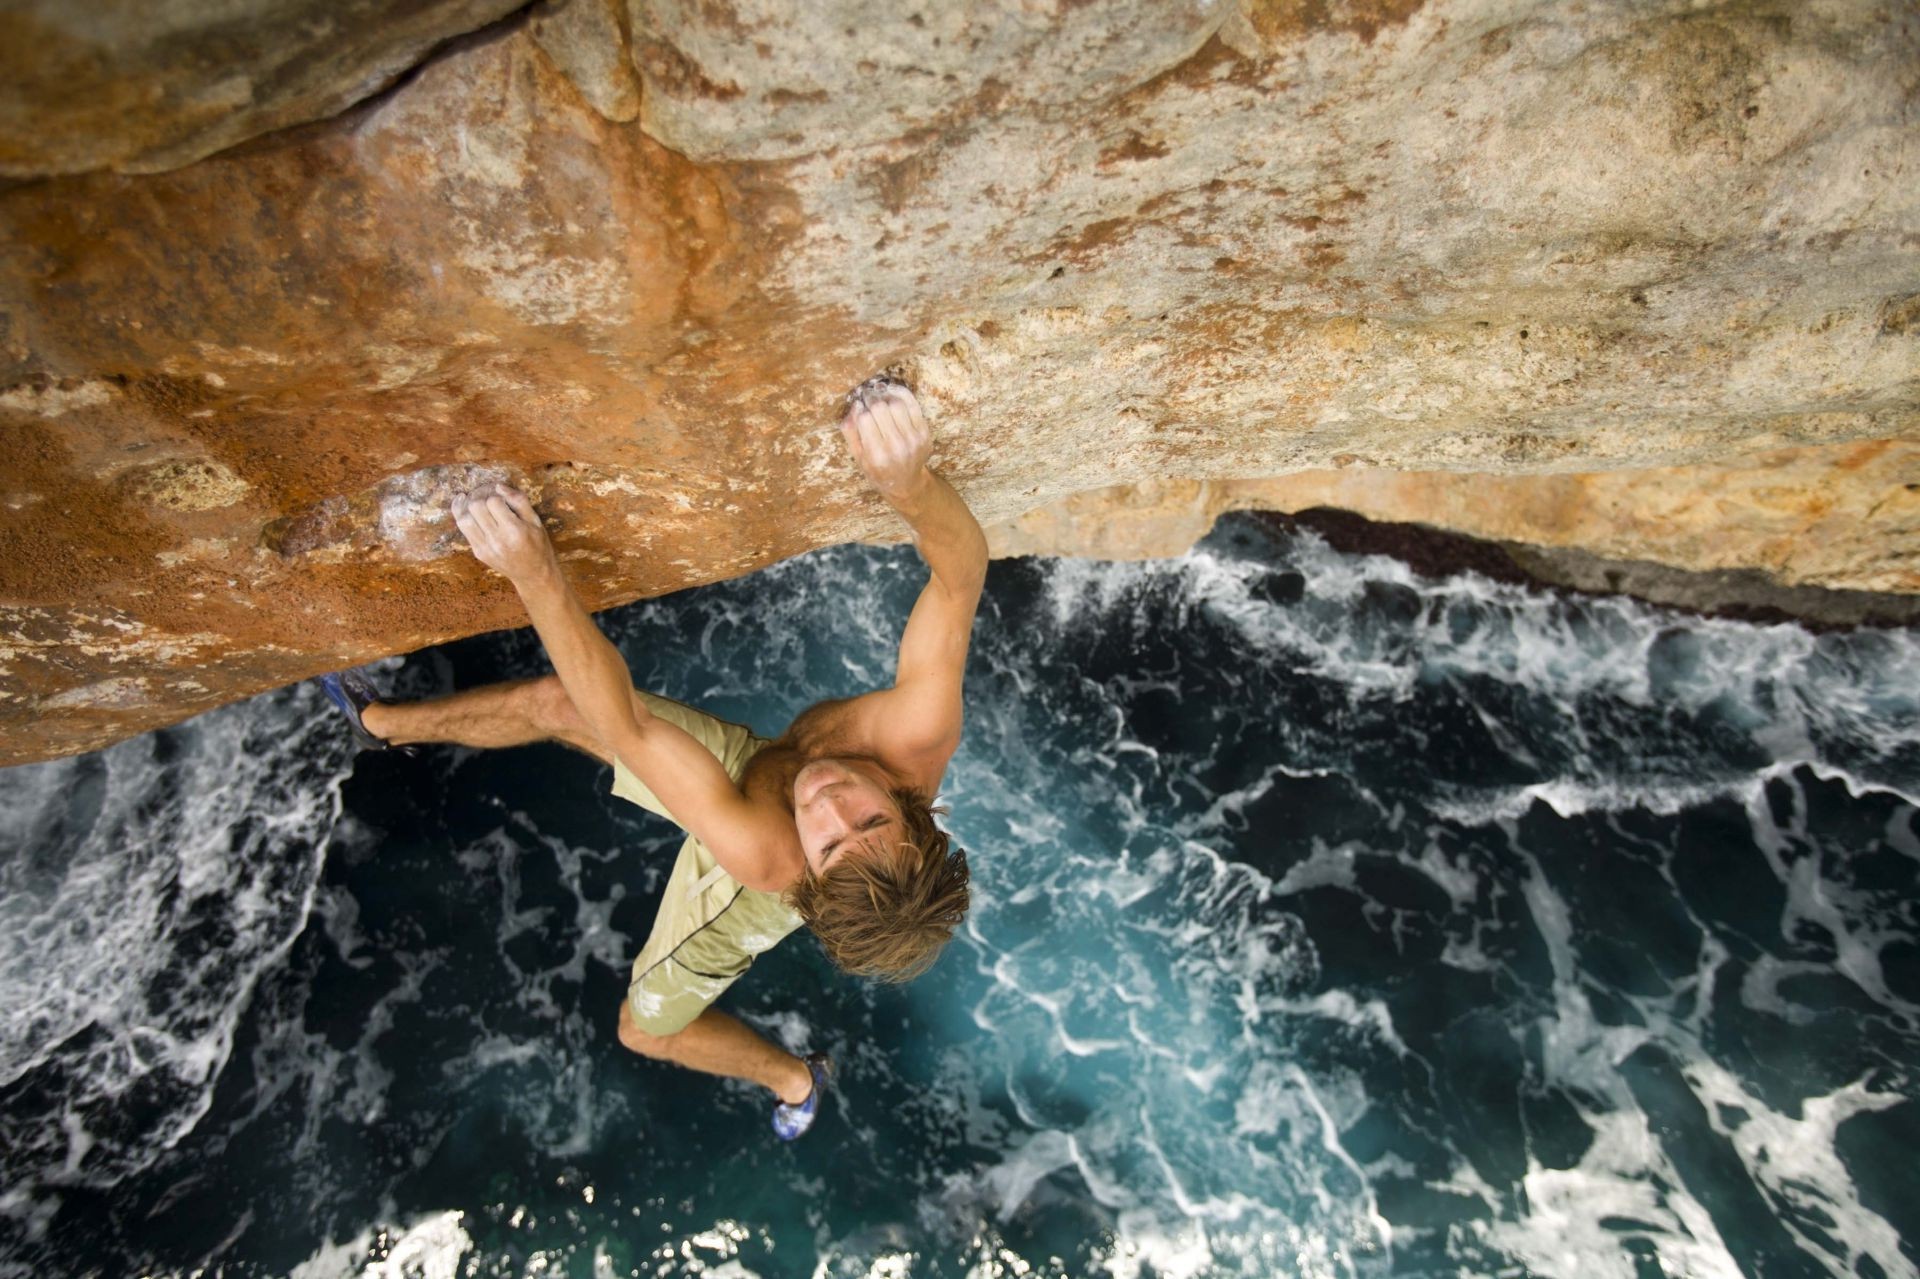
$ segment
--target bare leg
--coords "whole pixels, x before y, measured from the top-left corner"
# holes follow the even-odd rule
[[[710,1007],[684,1029],[670,1036],[654,1036],[642,1031],[634,1021],[630,1005],[622,999],[618,1035],[623,1044],[638,1054],[707,1073],[748,1080],[773,1092],[784,1102],[796,1104],[805,1100],[812,1088],[812,1076],[805,1062],[778,1047],[729,1014]]]
[[[478,748],[501,748],[554,739],[610,763],[610,753],[593,737],[555,676],[541,678],[490,685],[428,701],[369,705],[361,714],[367,730],[394,745],[443,741]],[[726,1013],[710,1007],[684,1029],[670,1036],[647,1035],[633,1020],[630,1007],[623,998],[619,1023],[620,1042],[639,1054],[708,1073],[747,1080],[773,1091],[782,1101],[798,1104],[810,1094],[813,1078],[806,1064]]]
[[[590,733],[555,676],[541,678],[493,684],[426,701],[370,704],[361,714],[368,731],[394,745],[441,741],[477,748],[501,748],[554,739],[610,763],[610,755]]]

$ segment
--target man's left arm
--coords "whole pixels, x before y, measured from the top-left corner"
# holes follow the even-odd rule
[[[736,881],[751,888],[775,892],[789,884],[803,861],[790,814],[749,801],[710,750],[679,726],[654,716],[634,695],[626,662],[596,625],[567,581],[539,517],[524,494],[502,485],[454,503],[454,519],[478,558],[513,584],[568,696],[595,738],[654,792],[674,821],[704,842],[716,860]]]
[[[902,635],[894,687],[860,699],[862,728],[883,761],[935,781],[960,742],[963,713],[962,684],[971,630],[984,582],[988,556],[984,533],[964,501],[946,480],[930,469],[931,436],[916,400],[903,386],[856,403],[841,427],[850,449],[870,481],[912,529],[915,544],[931,573]]]

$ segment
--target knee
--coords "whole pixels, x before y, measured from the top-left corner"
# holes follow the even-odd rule
[[[623,998],[619,1015],[618,1036],[622,1045],[637,1054],[657,1060],[672,1060],[674,1035],[654,1035],[642,1029],[634,1018],[631,1004]]]

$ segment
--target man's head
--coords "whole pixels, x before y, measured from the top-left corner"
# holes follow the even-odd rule
[[[802,878],[788,893],[789,902],[814,931],[836,966],[852,974],[892,981],[909,981],[929,969],[969,907],[968,869],[964,853],[951,849],[948,835],[937,828],[929,801],[913,790],[893,785],[875,763],[857,760],[822,760],[805,765],[794,782],[795,817],[808,863]]]

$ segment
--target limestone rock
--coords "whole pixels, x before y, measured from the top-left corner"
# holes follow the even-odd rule
[[[1920,441],[1878,441],[1862,444],[1777,450],[1725,465],[1546,474],[1407,472],[1372,469],[1313,470],[1257,480],[1159,481],[1077,494],[989,530],[995,555],[1081,555],[1114,560],[1180,555],[1229,510],[1296,512],[1323,507],[1350,511],[1380,522],[1424,524],[1486,540],[1582,550],[1611,559],[1660,562],[1693,570],[1760,569],[1780,585],[1920,595]]]
[[[270,131],[329,116],[387,87],[444,39],[483,27],[519,7],[525,0],[256,0],[211,4],[182,0],[106,4],[48,0],[6,0],[0,7],[0,177],[79,173],[107,167],[130,173],[170,169]]]
[[[898,366],[920,390],[940,433],[940,462],[990,524],[1090,491],[1145,484],[1195,497],[1187,528],[1241,481],[1269,482],[1326,500],[1538,544],[1634,551],[1671,563],[1733,564],[1800,582],[1915,590],[1911,474],[1920,427],[1920,15],[1906,2],[1568,5],[1539,0],[1262,0],[1179,7],[1120,0],[927,7],[761,0],[565,0],[446,46],[388,94],[164,174],[86,173],[0,189],[0,709],[5,762],[85,749],[312,672],[520,621],[512,594],[460,551],[437,504],[461,482],[507,474],[535,492],[584,596],[596,607],[745,572],[822,543],[899,535],[896,520],[859,482],[831,428],[841,392],[880,367]],[[45,138],[60,167],[149,166],[199,150],[227,124],[171,133],[121,105],[107,145]],[[352,23],[355,49],[425,47],[423,3]],[[343,103],[392,72],[384,54],[315,97]],[[217,97],[211,64],[146,103]],[[59,104],[60,77],[47,70],[10,100]]]
[[[631,45],[626,26],[626,10],[620,0],[544,0],[529,21],[533,39],[572,81],[595,110],[611,121],[628,122],[640,113],[640,83],[631,58]]]

